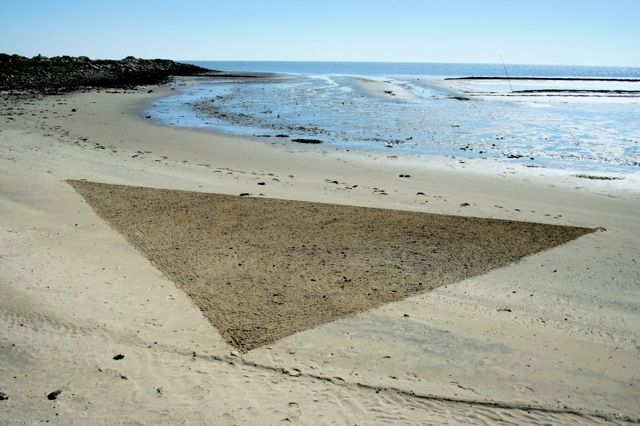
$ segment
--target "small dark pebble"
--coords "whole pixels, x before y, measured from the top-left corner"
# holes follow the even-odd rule
[[[289,137],[289,135],[285,134],[278,134],[274,137],[279,138],[285,138]]]
[[[0,392],[0,401],[4,400],[8,400],[9,398],[7,394],[3,392]]]
[[[145,117],[146,119],[150,119],[151,117],[151,115],[146,115]]]
[[[500,308],[496,310],[499,312],[511,312],[513,311],[509,308]]]
[[[410,178],[411,176],[407,174],[399,174],[398,176],[401,178]]]
[[[266,183],[264,182],[258,182],[257,185],[266,185]]]
[[[470,204],[465,202],[466,203],[461,203],[460,206],[463,207],[470,206]]]
[[[153,89],[152,91],[151,89],[146,92],[148,93],[153,93]]]
[[[403,314],[403,317],[410,317],[410,315],[408,314]]]
[[[120,360],[124,358],[125,356],[122,354],[118,354],[112,358],[114,359],[112,360]]]
[[[76,112],[77,111],[76,108],[74,108],[70,110],[72,111],[70,112]]]
[[[47,397],[48,400],[56,400],[58,396],[62,393],[62,390],[58,389],[48,394]]]
[[[251,194],[247,193],[241,193],[238,195],[242,197],[244,196],[248,196]]]
[[[424,196],[426,194],[423,192],[417,192],[416,195],[420,195]]]

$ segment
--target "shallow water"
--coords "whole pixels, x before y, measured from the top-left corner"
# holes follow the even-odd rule
[[[505,161],[524,162],[532,166],[564,169],[619,172],[636,172],[640,167],[640,105],[638,97],[588,97],[514,96],[504,91],[505,82],[498,82],[501,87],[483,82],[446,82],[442,79],[424,78],[372,78],[396,91],[401,90],[406,96],[396,97],[375,90],[360,77],[328,75],[290,75],[285,78],[267,78],[249,81],[207,79],[196,85],[182,87],[176,95],[156,100],[146,113],[156,120],[174,126],[205,128],[237,135],[267,137],[288,144],[292,138],[318,138],[328,145],[348,149],[397,151],[408,153],[454,156],[458,158],[496,158]],[[463,101],[451,97],[462,94],[472,100]]]

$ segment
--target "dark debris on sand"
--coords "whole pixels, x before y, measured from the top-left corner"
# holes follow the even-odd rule
[[[58,389],[52,392],[51,392],[47,395],[47,399],[50,400],[56,400],[58,397],[62,392],[62,390]]]

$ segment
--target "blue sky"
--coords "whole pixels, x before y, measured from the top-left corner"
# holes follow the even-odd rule
[[[496,63],[502,55],[507,63],[640,66],[640,0],[373,0],[267,0],[205,1],[201,0],[103,1],[0,0],[0,52],[51,56],[63,54],[86,55],[95,58],[120,58],[128,55],[199,60],[305,60],[463,62]]]

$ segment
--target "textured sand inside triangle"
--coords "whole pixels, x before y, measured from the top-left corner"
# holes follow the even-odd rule
[[[246,351],[314,326],[465,279],[517,261],[525,256],[560,245],[587,233],[593,229],[523,222],[463,217],[360,207],[113,185],[83,181],[69,181],[95,211],[189,295],[206,317],[233,346]]]

